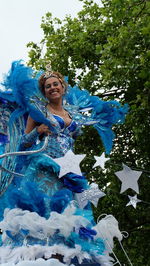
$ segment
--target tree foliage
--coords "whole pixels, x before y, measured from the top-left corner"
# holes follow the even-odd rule
[[[99,155],[103,148],[100,142],[99,137],[93,128],[84,128],[85,134],[78,139],[76,145],[76,152],[83,153],[83,145],[86,153],[87,157],[82,166],[83,170],[91,183],[94,179],[98,183],[100,188],[104,190],[107,196],[100,200],[97,209],[94,209],[96,219],[100,213],[111,213],[118,219],[120,228],[129,232],[129,238],[123,242],[126,249],[134,265],[150,265],[148,244],[150,233],[150,210],[148,202],[150,203],[149,195],[150,155],[150,110],[149,106],[150,86],[150,2],[146,0],[103,0],[101,7],[92,0],[79,0],[83,2],[83,8],[78,14],[76,18],[72,18],[68,16],[62,21],[57,18],[53,18],[51,13],[47,13],[42,19],[41,27],[43,31],[43,38],[40,44],[31,42],[27,45],[29,49],[29,60],[28,64],[37,69],[43,69],[50,60],[53,70],[57,70],[69,77],[69,82],[72,86],[77,81],[81,87],[87,88],[94,95],[100,96],[103,100],[116,99],[123,103],[128,102],[130,107],[130,111],[126,119],[126,124],[115,127],[116,137],[114,147],[109,160],[106,164],[106,170],[104,171],[99,167],[91,170],[94,163],[93,155]],[[119,195],[120,187],[120,182],[114,174],[117,171],[122,169],[122,161],[133,169],[141,170],[143,173],[139,180],[140,193],[139,198],[144,202],[138,203],[136,210],[132,206],[126,207],[128,200],[127,194],[132,196],[136,193],[130,189]],[[123,266],[125,259],[117,245],[116,250]]]

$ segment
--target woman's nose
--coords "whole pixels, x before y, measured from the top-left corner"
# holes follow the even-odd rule
[[[56,88],[57,86],[53,84],[52,83],[51,88],[52,90]]]

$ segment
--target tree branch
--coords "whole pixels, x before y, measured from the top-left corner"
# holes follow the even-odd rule
[[[131,233],[135,231],[150,231],[150,228],[143,228],[141,227],[147,224],[149,225],[150,223],[150,221],[146,221],[145,223],[138,224],[137,226],[132,228],[128,230],[128,232],[132,232]]]
[[[143,6],[139,13],[137,14],[134,21],[136,21],[136,20],[141,14],[145,8],[146,6],[146,0],[143,0]]]

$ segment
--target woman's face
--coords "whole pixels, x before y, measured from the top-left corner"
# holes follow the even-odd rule
[[[65,91],[65,90],[61,83],[58,79],[54,77],[52,77],[48,78],[45,82],[45,86],[44,90],[46,98],[50,101],[55,101],[53,100],[61,99]]]

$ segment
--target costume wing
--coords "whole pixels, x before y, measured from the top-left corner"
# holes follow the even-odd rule
[[[20,136],[21,136],[25,126],[25,118],[26,117],[22,116],[15,120],[15,123],[10,124],[9,121],[11,120],[11,116],[12,116],[16,109],[16,104],[14,103],[9,102],[5,100],[5,102],[2,98],[0,101],[0,150],[1,156],[4,156],[1,154],[7,154],[8,152],[12,152],[17,151],[18,147],[18,144],[20,140]],[[0,196],[4,192],[13,179],[16,165],[16,161],[14,156],[6,156],[0,160]]]
[[[66,96],[66,101],[71,107],[73,115],[75,120],[84,124],[90,125],[91,124],[97,131],[100,136],[102,141],[105,148],[105,152],[108,154],[112,151],[113,140],[115,136],[114,132],[112,130],[112,126],[115,124],[124,122],[125,116],[128,111],[128,106],[126,103],[123,107],[119,102],[115,101],[104,101],[99,98],[100,97],[95,96],[91,96],[89,92],[86,90],[81,90],[76,86],[72,87],[70,85],[67,93]],[[90,111],[86,116],[82,113],[84,112],[88,112],[90,109]],[[78,113],[76,112],[75,111],[75,106],[78,111]],[[79,115],[80,112],[83,115]]]
[[[5,76],[3,83],[4,90],[0,90],[0,112],[1,110],[0,119],[0,143],[1,153],[12,153],[18,151],[18,147],[20,142],[21,137],[24,133],[25,126],[27,117],[29,114],[36,122],[47,124],[52,132],[57,132],[58,128],[55,120],[50,115],[48,120],[45,114],[46,100],[42,98],[42,95],[40,95],[38,87],[38,79],[34,71],[30,68],[26,66],[20,61],[13,62],[10,70],[7,76]],[[5,156],[4,159],[2,154],[0,157],[1,159],[0,166],[1,170],[0,175],[0,195],[6,190],[8,186],[11,182],[13,178],[16,165],[16,156]]]

